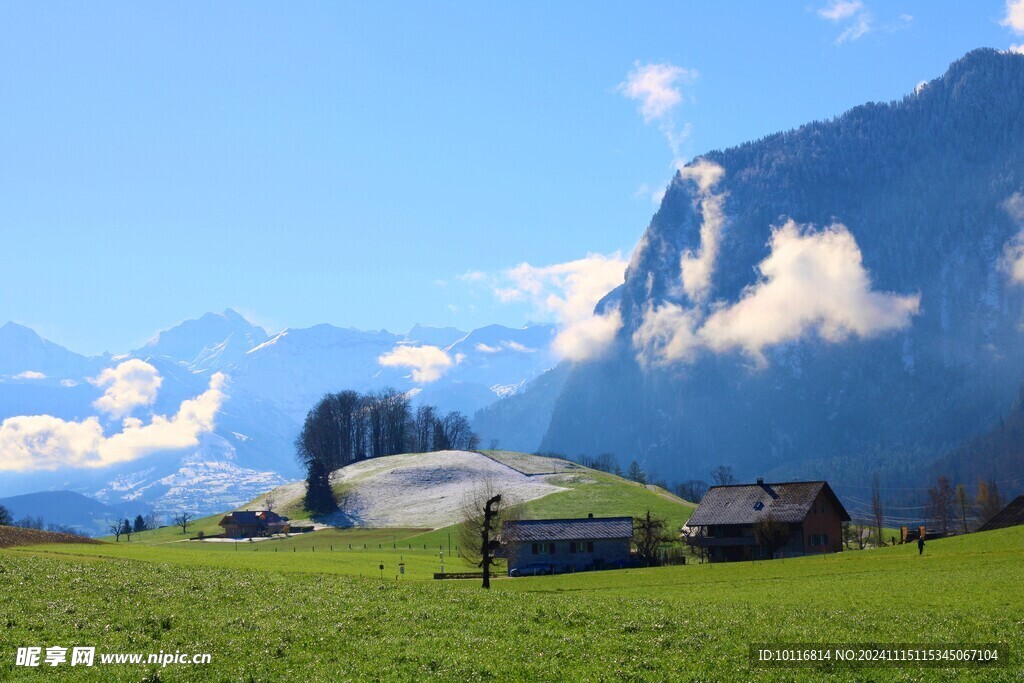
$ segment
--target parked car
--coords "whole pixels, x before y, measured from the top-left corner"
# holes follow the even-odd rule
[[[531,563],[519,568],[512,569],[509,573],[509,577],[534,576],[548,574],[552,574],[553,570],[551,565],[543,563]]]

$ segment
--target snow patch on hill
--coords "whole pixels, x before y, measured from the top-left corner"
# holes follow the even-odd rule
[[[527,475],[478,453],[462,451],[442,451],[433,453],[401,455],[371,459],[350,465],[332,473],[332,484],[344,490],[341,512],[325,521],[337,526],[439,528],[459,522],[461,508],[466,497],[489,483],[495,491],[516,502],[524,502],[567,490],[549,481],[554,475]],[[297,502],[304,494],[305,486],[300,482],[277,488],[273,494],[278,508]]]

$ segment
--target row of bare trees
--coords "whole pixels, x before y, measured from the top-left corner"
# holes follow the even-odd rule
[[[954,487],[948,477],[941,476],[927,490],[922,509],[924,513],[923,518],[937,531],[944,535],[955,533],[966,533],[976,530],[1002,509],[1004,503],[996,481],[979,481],[976,494],[972,497],[964,483],[959,483]],[[862,549],[869,544],[879,546],[884,545],[883,530],[885,515],[878,472],[873,475],[869,522],[862,520],[844,525],[844,542],[847,548],[855,547]]]
[[[927,509],[929,518],[941,533],[948,534],[956,532],[967,533],[978,528],[994,517],[1005,506],[998,487],[998,481],[992,480],[979,482],[976,494],[972,497],[962,482],[954,488],[947,477],[941,476],[928,491]]]
[[[42,530],[73,535],[86,536],[87,534],[71,526],[52,523],[47,523],[42,516],[33,516],[27,515],[16,520],[10,510],[0,504],[0,526],[10,526],[38,530]]]
[[[133,522],[126,518],[122,521],[115,520],[109,523],[108,530],[111,535],[115,536],[115,541],[119,541],[121,536],[124,534],[129,542],[133,533],[139,533],[150,530],[156,529],[158,525],[158,519],[155,514],[145,515],[138,514]]]
[[[390,388],[365,394],[349,390],[325,395],[308,413],[301,432],[295,443],[298,458],[307,471],[307,509],[323,514],[337,507],[329,480],[330,472],[360,460],[410,452],[423,452],[443,450],[471,450],[479,447],[479,439],[470,428],[469,420],[456,410],[445,415],[432,406],[422,405],[413,410],[408,394]]]

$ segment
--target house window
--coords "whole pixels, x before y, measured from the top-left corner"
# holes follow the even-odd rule
[[[547,549],[548,554],[555,554],[555,544],[553,543],[549,543],[548,546],[548,551]]]
[[[812,546],[828,546],[828,538],[827,534],[815,534],[810,536],[809,544]]]
[[[587,549],[585,550],[589,553],[593,553],[593,543],[592,541],[588,541],[586,545],[587,545]]]
[[[533,555],[537,555],[539,552],[539,547],[537,543],[533,543],[531,549]]]
[[[570,554],[593,553],[593,542],[591,541],[586,542],[580,541],[578,542],[570,542]]]

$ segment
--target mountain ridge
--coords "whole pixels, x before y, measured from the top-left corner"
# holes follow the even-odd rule
[[[699,157],[675,176],[629,264],[625,283],[602,300],[598,313],[619,305],[625,323],[608,358],[575,366],[556,402],[541,450],[572,454],[611,451],[626,459],[633,457],[665,476],[702,478],[714,464],[733,464],[744,478],[782,467],[792,474],[829,474],[824,464],[834,458],[857,459],[881,447],[923,467],[965,439],[984,431],[1011,404],[1024,369],[1019,327],[1024,301],[1019,287],[1006,276],[1002,259],[1021,228],[1004,203],[1024,186],[1024,126],[1018,113],[1024,102],[1024,56],[977,49],[954,63],[945,74],[898,101],[857,106],[839,116]],[[632,339],[651,309],[670,304],[686,310],[693,304],[680,287],[684,257],[701,254],[702,203],[712,193],[721,198],[724,219],[718,244],[720,260],[710,276],[712,310],[730,307],[769,279],[756,269],[772,255],[773,235],[788,219],[803,227],[798,236],[816,235],[837,221],[848,227],[873,291],[920,295],[920,308],[904,329],[835,343],[814,332],[764,348],[764,368],[746,353],[697,347],[694,360],[642,368]],[[721,166],[721,180],[710,192],[693,181],[703,161]]]
[[[105,391],[94,382],[103,370],[136,358],[152,366],[162,379],[153,402],[146,407],[154,414],[173,417],[184,403],[206,392],[214,372],[228,376],[212,433],[201,434],[195,447],[155,453],[105,469],[7,472],[0,479],[0,496],[43,489],[68,488],[107,503],[140,502],[164,516],[184,507],[198,513],[230,507],[299,474],[293,444],[306,413],[324,393],[349,389],[373,391],[389,385],[409,393],[413,400],[472,415],[479,408],[515,391],[552,364],[546,349],[526,348],[553,335],[550,324],[517,329],[489,325],[483,334],[495,347],[479,350],[474,332],[416,325],[406,334],[343,328],[325,323],[308,328],[287,329],[271,336],[230,308],[221,313],[207,313],[164,330],[140,348],[123,355],[82,356],[46,340],[27,327],[11,323],[0,328],[0,348],[10,367],[0,371],[0,420],[15,416],[50,415],[59,420],[78,422],[99,414],[94,404]],[[411,380],[408,368],[380,366],[379,358],[401,346],[419,346],[431,342],[443,345],[454,362],[444,377],[426,385]],[[101,417],[105,437],[121,430],[120,421]]]

